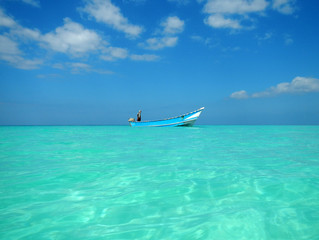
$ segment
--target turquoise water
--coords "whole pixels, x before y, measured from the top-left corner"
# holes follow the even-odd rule
[[[57,127],[0,127],[0,239],[188,239],[284,239],[319,239],[319,126],[200,126],[189,128],[133,128],[126,126],[66,126]]]

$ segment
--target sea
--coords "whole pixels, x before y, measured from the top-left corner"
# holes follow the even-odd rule
[[[8,240],[29,239],[101,239],[122,240],[139,239],[189,240],[198,239],[227,240],[285,240],[294,239],[298,240],[319,239],[319,126],[224,126],[197,125],[193,127],[167,128],[134,128],[125,126],[0,126],[0,239]]]

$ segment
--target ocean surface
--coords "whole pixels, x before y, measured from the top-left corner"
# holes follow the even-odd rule
[[[132,128],[128,126],[24,126],[22,127],[0,127],[0,239],[113,239],[155,239],[175,240],[180,239],[246,240],[269,239],[273,240],[304,239],[319,239],[319,126],[196,126],[189,128]]]

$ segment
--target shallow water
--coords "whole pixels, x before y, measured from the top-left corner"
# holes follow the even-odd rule
[[[133,128],[126,126],[60,126],[58,127],[0,127],[0,239],[183,239],[319,239],[319,126],[198,126],[190,128]]]

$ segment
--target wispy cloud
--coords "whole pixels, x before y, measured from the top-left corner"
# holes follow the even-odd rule
[[[315,92],[319,92],[319,79],[307,77],[299,77],[299,76],[295,78],[290,82],[286,82],[280,83],[275,86],[273,86],[266,90],[261,92],[257,92],[250,95],[244,90],[239,91],[235,92],[230,95],[231,98],[239,99],[256,98],[271,97],[283,94],[297,94]]]
[[[269,9],[272,9],[279,12],[283,14],[292,14],[295,10],[295,0],[273,0],[271,5],[269,1],[263,0],[201,0],[198,2],[204,2],[205,4],[203,10],[204,13],[208,14],[208,17],[205,18],[204,23],[214,28],[242,29],[248,29],[252,28],[253,20],[253,14],[262,14]]]
[[[5,36],[0,36],[0,50],[1,54],[6,55],[20,55],[21,53],[16,43],[17,42],[12,41],[12,40]]]
[[[296,8],[295,3],[297,2],[294,0],[273,0],[273,4],[272,5],[273,9],[274,9],[283,14],[288,14],[286,15],[293,14],[295,12]]]
[[[71,73],[75,74],[79,74],[84,72],[93,72],[101,74],[114,74],[114,72],[106,70],[96,69],[91,66],[91,65],[85,63],[79,62],[74,62],[70,63],[66,63],[67,67],[71,69]]]
[[[103,50],[103,54],[101,55],[101,59],[108,61],[114,61],[120,59],[124,59],[128,57],[128,50],[123,48],[113,47],[109,47],[104,49]]]
[[[79,10],[86,13],[97,21],[108,25],[117,30],[123,32],[129,36],[134,38],[139,36],[142,33],[143,29],[142,27],[137,25],[131,24],[127,18],[123,16],[120,9],[116,6],[109,0],[86,0],[87,5]]]
[[[39,1],[35,0],[22,0],[22,2],[23,2],[30,5],[34,7],[38,7],[39,9],[40,5]]]
[[[163,20],[160,25],[161,25],[161,29],[158,33],[159,37],[155,37],[147,39],[145,42],[140,44],[140,46],[146,49],[155,50],[163,49],[163,48],[176,46],[176,45],[178,41],[178,37],[177,35],[183,32],[184,28],[184,21],[180,19],[176,16],[170,16]]]
[[[271,40],[272,38],[273,40],[274,34],[271,32],[267,32],[262,34],[257,34],[255,37],[258,42],[259,46],[260,45],[266,42],[270,42]]]
[[[216,14],[216,13],[223,14],[245,14],[255,12],[259,12],[265,10],[268,4],[268,2],[264,0],[208,0],[204,8],[205,13]]]
[[[268,40],[272,38],[273,36],[274,35],[270,32],[269,32],[265,33],[266,34],[256,36],[256,37],[259,42]]]
[[[0,7],[0,26],[5,27],[11,28],[17,25],[17,24],[14,19],[5,14],[5,12]]]
[[[11,17],[6,14],[3,9],[0,8],[0,24],[3,28],[2,35],[0,35],[0,60],[4,61],[8,63],[16,68],[28,70],[35,69],[39,67],[39,66],[43,64],[43,60],[34,58],[34,56],[30,56],[20,49],[20,45],[23,44],[25,39],[29,40],[30,39],[32,40],[39,36],[39,31],[25,28],[20,25]],[[20,41],[17,39],[21,39]]]
[[[290,37],[292,36],[288,34],[284,34],[283,37],[284,37],[284,41],[285,45],[287,45],[288,46],[293,44],[293,42],[294,42],[292,37]]]
[[[239,21],[240,20],[228,18],[225,16],[221,14],[212,14],[204,20],[204,23],[214,28],[224,28],[239,29],[243,27],[241,25]]]
[[[151,38],[147,39],[145,43],[141,45],[146,49],[155,50],[157,50],[162,49],[168,47],[173,47],[177,44],[178,40],[178,37],[159,37],[155,38]]]
[[[29,59],[25,58],[23,54],[19,49],[17,43],[8,38],[8,37],[0,35],[0,60],[8,62],[8,63],[17,68],[22,69],[28,70],[31,69],[35,69],[39,67],[43,62],[42,60],[38,59]]]
[[[210,15],[203,21],[208,25],[215,28],[224,28],[239,29],[244,27],[241,22],[243,18],[249,14],[254,13],[262,12],[267,8],[268,2],[264,0],[249,0],[251,1],[245,0],[207,0],[204,8],[204,12]]]
[[[65,63],[60,63],[54,64],[54,68],[62,70],[67,70],[71,72],[73,74],[81,74],[89,72],[92,72],[102,74],[114,74],[114,72],[107,70],[97,69],[86,63],[80,62],[69,62]]]
[[[130,59],[134,61],[145,61],[149,62],[152,61],[156,61],[160,59],[160,57],[156,55],[150,54],[144,54],[140,55],[136,54],[130,54],[128,50],[124,48],[112,47],[107,47],[102,50],[103,54],[99,57],[102,59],[106,61],[116,61],[122,59]]]
[[[180,5],[186,5],[190,3],[190,0],[168,0],[168,2],[178,3],[176,4]]]
[[[10,34],[3,33],[5,34],[0,35],[0,60],[7,62],[13,66],[20,69],[35,69],[44,62],[39,59],[27,59],[24,53],[19,49],[19,45],[14,39],[10,38]],[[27,33],[27,29],[24,30],[14,19],[6,15],[0,7],[0,26],[17,31],[17,29],[23,30],[25,35]],[[29,33],[33,31],[30,29]]]
[[[139,55],[135,54],[133,54],[129,57],[133,60],[136,61],[156,61],[160,59],[160,57],[156,55],[148,54]]]
[[[249,97],[246,91],[245,90],[242,90],[235,92],[230,95],[231,98],[240,99],[244,99],[249,98]]]
[[[192,40],[205,45],[209,47],[215,47],[219,45],[217,42],[212,41],[212,39],[208,37],[203,37],[198,35],[194,35],[190,37]]]

